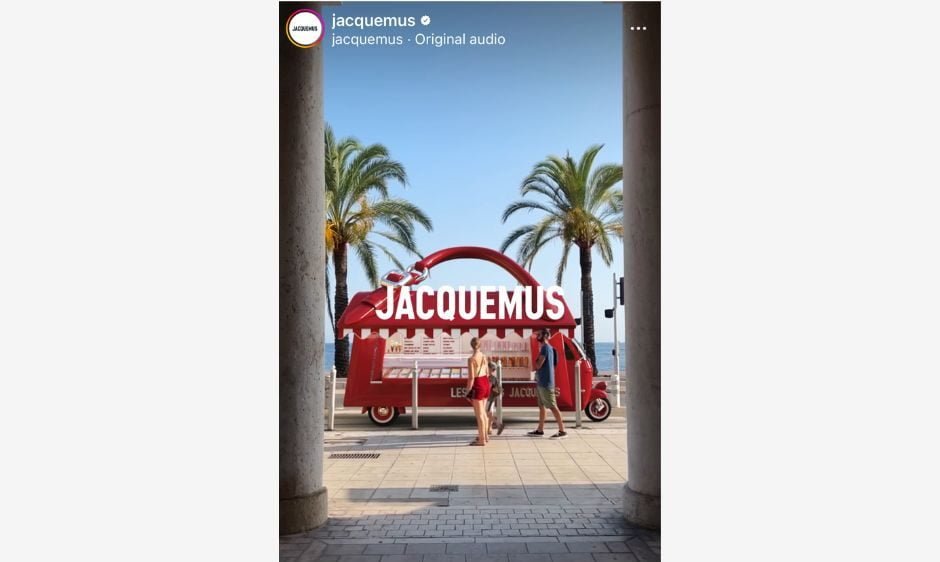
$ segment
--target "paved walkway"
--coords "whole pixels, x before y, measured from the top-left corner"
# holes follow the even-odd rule
[[[475,434],[465,421],[454,427],[410,431],[406,415],[394,429],[346,429],[326,434],[325,477],[330,499],[330,521],[318,530],[281,538],[281,560],[340,562],[522,562],[550,560],[554,562],[659,561],[659,533],[642,530],[624,522],[620,508],[625,474],[625,430],[622,418],[570,430],[567,440],[525,437],[533,423],[516,423],[485,447],[467,446]],[[338,455],[365,455],[376,458],[342,458]]]

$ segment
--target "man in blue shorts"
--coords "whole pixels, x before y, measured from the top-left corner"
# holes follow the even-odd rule
[[[544,436],[544,426],[546,415],[546,408],[551,410],[558,425],[558,432],[550,437],[554,439],[560,439],[566,437],[562,416],[556,401],[554,371],[557,364],[557,354],[548,341],[550,333],[548,329],[542,328],[537,335],[537,339],[540,344],[539,354],[535,364],[537,384],[536,388],[539,411],[539,422],[536,430],[527,433],[531,436]]]

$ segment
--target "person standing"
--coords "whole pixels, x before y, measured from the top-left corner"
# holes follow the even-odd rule
[[[487,432],[489,423],[485,410],[485,404],[490,394],[489,372],[486,357],[480,350],[479,338],[473,337],[470,342],[472,353],[468,361],[467,399],[471,401],[474,410],[479,436],[469,445],[484,446],[488,440]]]
[[[502,388],[496,376],[497,364],[491,360],[488,364],[489,372],[490,394],[486,404],[485,410],[488,417],[488,426],[487,435],[491,436],[494,428],[497,428],[497,435],[500,436],[505,428],[505,424],[496,419],[494,406],[499,396],[502,392]]]
[[[537,384],[537,401],[539,409],[539,419],[537,429],[527,433],[531,436],[544,436],[544,426],[546,415],[546,408],[551,410],[558,425],[558,432],[550,437],[554,439],[561,439],[567,436],[564,426],[563,419],[556,400],[554,371],[557,364],[557,354],[548,341],[550,333],[548,329],[542,328],[537,334],[537,339],[540,344],[539,354],[535,364]]]

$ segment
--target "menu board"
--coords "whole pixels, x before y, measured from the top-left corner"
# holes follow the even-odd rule
[[[406,356],[413,355],[420,355],[422,347],[421,344],[421,339],[416,337],[417,338],[405,339],[404,343],[401,354]]]
[[[400,333],[392,336],[386,340],[386,355],[405,356],[441,356],[452,357],[470,354],[469,341],[469,335],[466,343],[462,342],[460,338],[456,338],[447,333],[441,333],[434,337],[429,337],[420,332],[411,338],[404,338]]]
[[[469,333],[455,337],[448,333],[441,332],[430,337],[423,333],[416,333],[412,338],[405,338],[403,333],[399,332],[386,339],[386,357],[390,359],[411,360],[432,358],[464,361],[472,352],[469,341],[473,338]],[[508,335],[504,338],[484,337],[481,342],[481,349],[490,360],[501,362],[505,372],[512,370],[519,370],[521,375],[527,376],[531,366],[528,340],[514,335]]]
[[[439,355],[440,353],[441,346],[439,341],[440,337],[434,338],[423,337],[421,340],[421,355]]]
[[[449,334],[442,334],[440,337],[440,349],[439,353],[443,355],[457,355],[459,350],[457,341]]]

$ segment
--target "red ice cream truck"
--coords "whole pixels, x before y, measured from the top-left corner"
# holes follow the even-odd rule
[[[558,290],[553,301],[545,298],[546,290],[524,269],[504,254],[483,247],[456,247],[438,251],[417,262],[406,272],[392,271],[385,275],[378,290],[356,293],[338,322],[338,328],[344,336],[353,335],[353,340],[344,399],[344,407],[360,407],[376,425],[389,425],[412,404],[412,381],[417,365],[419,407],[471,407],[464,397],[467,383],[467,359],[471,354],[470,339],[479,337],[482,351],[490,361],[500,361],[502,366],[503,407],[537,407],[534,366],[540,348],[534,333],[543,328],[550,330],[549,342],[556,352],[555,380],[558,406],[563,411],[575,411],[576,364],[580,363],[581,403],[589,419],[602,422],[610,415],[611,409],[604,381],[592,386],[593,371],[580,345],[573,339],[576,323]],[[479,290],[459,291],[443,287],[437,292],[422,284],[436,264],[457,259],[472,259],[488,261],[500,266],[519,282],[512,300],[506,288],[484,287]]]

